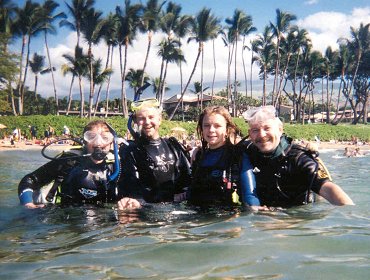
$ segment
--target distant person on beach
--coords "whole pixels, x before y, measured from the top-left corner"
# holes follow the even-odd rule
[[[64,125],[63,128],[63,134],[66,138],[70,137],[71,132],[70,134],[70,128],[69,130],[68,126]]]
[[[243,204],[250,206],[261,206],[255,191],[255,180],[252,166],[247,155],[237,143],[238,136],[240,132],[239,128],[235,125],[230,114],[226,108],[222,106],[206,107],[199,117],[197,128],[198,135],[202,142],[202,147],[196,151],[196,155],[192,157],[196,160],[192,163],[193,181],[189,193],[189,202],[196,205],[203,206],[234,206]]]
[[[134,140],[128,140],[127,144],[121,145],[120,151],[121,165],[121,176],[119,182],[119,188],[124,194],[124,198],[119,201],[118,206],[119,210],[139,208],[145,203],[180,202],[186,199],[187,190],[191,182],[191,175],[189,158],[185,148],[174,137],[166,138],[160,136],[159,131],[162,119],[162,111],[157,100],[153,99],[143,100],[132,102],[131,109],[133,112],[133,120],[138,130],[132,134]]]
[[[36,127],[32,125],[33,126],[29,126],[30,130],[31,138],[34,143],[37,138],[37,129]]]
[[[318,153],[292,143],[292,139],[283,134],[283,124],[276,115],[276,109],[272,106],[264,106],[249,110],[243,115],[249,125],[249,133],[250,141],[245,143],[247,152],[251,160],[256,178],[257,186],[257,195],[263,205],[277,207],[288,207],[306,204],[314,201],[313,192],[323,197],[331,203],[335,205],[352,205],[354,204],[350,197],[337,185],[333,183],[329,173],[323,163],[318,157]]]
[[[60,156],[42,166],[33,172],[24,176],[18,187],[18,193],[21,204],[28,208],[36,208],[43,207],[47,203],[78,204],[92,204],[99,205],[108,202],[114,202],[118,201],[115,182],[110,180],[110,176],[114,170],[114,163],[108,158],[114,137],[113,137],[110,126],[104,121],[100,120],[96,120],[91,122],[85,126],[83,133],[83,140],[84,144],[83,151],[77,148],[62,152]]]

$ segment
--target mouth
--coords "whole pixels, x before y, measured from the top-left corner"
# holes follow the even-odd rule
[[[259,144],[265,144],[270,142],[270,140],[265,138],[261,139],[260,139],[256,142]]]

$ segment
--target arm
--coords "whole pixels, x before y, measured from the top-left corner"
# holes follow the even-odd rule
[[[45,206],[41,204],[36,205],[33,200],[33,195],[34,191],[39,191],[44,186],[48,184],[52,181],[58,176],[60,168],[60,161],[50,161],[33,172],[24,176],[19,184],[18,189],[18,194],[20,203],[28,208],[36,208]]]
[[[241,168],[240,178],[242,194],[242,201],[250,206],[260,206],[260,202],[257,196],[256,191],[256,184],[255,177],[253,173],[253,167],[249,160],[248,156],[244,152],[243,154]]]
[[[138,200],[142,198],[141,189],[141,184],[139,180],[136,176],[137,171],[135,165],[134,160],[131,154],[131,150],[129,146],[122,144],[119,152],[121,167],[121,174],[120,178],[118,182],[119,196],[120,197],[117,203],[118,210],[132,209],[139,208],[142,206]]]
[[[329,181],[326,181],[321,187],[320,192],[319,190],[319,195],[323,197],[331,203],[331,204],[336,205],[341,205],[339,206],[346,205],[354,205],[354,204],[350,197],[344,192],[342,188],[335,184]]]

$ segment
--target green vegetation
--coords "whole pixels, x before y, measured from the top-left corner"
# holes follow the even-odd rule
[[[0,130],[0,136],[10,135],[14,128],[20,128],[22,132],[28,137],[30,136],[29,131],[29,125],[33,125],[37,127],[38,131],[38,137],[42,137],[45,129],[50,125],[55,129],[57,137],[61,135],[63,130],[63,126],[66,125],[70,128],[72,135],[80,136],[84,126],[90,121],[87,119],[82,119],[78,117],[64,116],[54,116],[50,115],[46,116],[37,115],[33,116],[0,116],[0,123],[8,127]],[[298,125],[300,124],[284,124],[285,133],[294,139],[314,140],[314,136],[318,136],[323,141],[335,140],[342,141],[350,141],[353,136],[362,141],[370,142],[370,126],[364,125],[340,125],[334,126],[326,124]],[[184,122],[163,120],[161,127],[161,135],[171,135],[171,130],[175,127],[181,127],[185,129],[188,135],[195,133],[196,129],[196,122]],[[127,131],[127,118],[117,117],[111,117],[106,120],[116,130],[118,135],[124,136]],[[234,120],[241,130],[243,135],[247,135],[248,125],[240,118],[235,118]]]

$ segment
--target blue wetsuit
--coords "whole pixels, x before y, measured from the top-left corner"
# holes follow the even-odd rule
[[[193,171],[193,182],[189,194],[189,201],[194,204],[201,205],[217,204],[230,205],[236,205],[241,202],[252,206],[261,205],[255,191],[256,184],[253,172],[253,168],[246,153],[241,151],[235,145],[227,144],[219,148],[212,150],[208,149],[198,152],[192,167]]]

